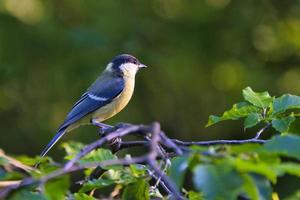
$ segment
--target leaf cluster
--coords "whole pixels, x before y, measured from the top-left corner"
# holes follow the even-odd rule
[[[209,126],[228,120],[244,119],[244,129],[250,128],[264,124],[261,133],[270,126],[275,134],[263,144],[249,143],[234,145],[190,146],[183,155],[175,155],[171,160],[170,164],[166,167],[160,159],[155,160],[162,172],[166,174],[186,199],[193,200],[233,200],[238,199],[261,200],[279,199],[282,195],[273,188],[283,176],[288,175],[300,178],[300,138],[297,134],[300,130],[297,126],[297,121],[300,116],[297,110],[300,106],[300,96],[286,94],[279,97],[273,97],[267,92],[255,92],[248,86],[243,91],[243,101],[234,105],[220,116],[211,115],[207,124]],[[139,163],[128,165],[113,165],[101,167],[101,174],[96,177],[92,175],[95,171],[95,167],[87,167],[82,170],[83,175],[75,180],[70,172],[62,175],[47,179],[43,178],[62,168],[62,164],[56,162],[48,157],[42,159],[38,157],[33,158],[22,156],[13,158],[8,156],[1,151],[0,158],[0,196],[8,189],[29,178],[37,180],[35,183],[10,191],[6,198],[10,200],[22,199],[47,200],[76,199],[74,200],[115,199],[133,200],[138,199],[172,199],[171,195],[162,187],[160,177],[153,178],[154,173],[147,164]],[[114,154],[108,149],[100,148],[93,151],[78,161],[77,165],[113,160],[117,160],[122,157],[118,154]],[[66,152],[65,161],[70,160],[76,156],[85,145],[77,142],[67,142],[62,145]],[[299,199],[300,187],[291,196],[284,199],[288,200]],[[39,169],[30,168],[37,160],[41,162]],[[130,159],[131,155],[126,155],[125,158]]]

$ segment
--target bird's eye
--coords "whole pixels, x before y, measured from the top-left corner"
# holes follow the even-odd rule
[[[133,63],[136,64],[138,63],[137,60],[133,60]]]

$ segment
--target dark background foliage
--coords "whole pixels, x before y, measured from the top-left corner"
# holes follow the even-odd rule
[[[122,53],[129,53],[136,56],[150,68],[138,74],[135,96],[126,109],[107,123],[113,124],[121,121],[131,123],[147,123],[156,120],[161,122],[163,128],[169,136],[187,140],[196,140],[239,138],[251,137],[256,130],[248,130],[244,135],[241,122],[231,123],[205,129],[208,115],[213,113],[218,114],[241,99],[240,91],[248,85],[257,91],[267,90],[272,94],[292,93],[300,95],[300,0],[275,1],[267,0],[260,1],[216,0],[197,1],[193,0],[153,0],[140,2],[136,0],[125,1],[117,0],[90,1],[76,0],[1,0],[0,5],[0,125],[1,129],[0,146],[7,152],[18,154],[36,155],[51,138],[73,104],[81,94],[98,75],[113,56]],[[96,129],[92,127],[83,127],[67,135],[68,139],[90,142],[97,138]],[[51,153],[55,158],[56,147]]]

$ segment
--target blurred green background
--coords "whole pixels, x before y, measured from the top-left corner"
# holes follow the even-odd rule
[[[132,0],[128,1],[114,0],[0,0],[0,6],[0,147],[12,154],[37,155],[51,138],[73,104],[105,67],[112,57],[121,53],[129,53],[136,56],[149,67],[138,74],[135,95],[126,109],[107,123],[112,124],[119,122],[138,123],[149,123],[156,120],[161,122],[163,128],[169,136],[187,140],[197,140],[243,138],[251,137],[256,130],[250,130],[244,133],[242,129],[242,122],[226,123],[210,128],[204,129],[209,114],[219,114],[234,103],[241,100],[241,90],[248,85],[257,91],[268,91],[275,96],[287,92],[300,95],[300,0],[275,1],[203,0],[152,0],[144,1]],[[97,138],[96,127],[82,127],[65,136],[65,140],[75,140],[90,142]],[[59,150],[57,145],[49,155],[56,155]]]

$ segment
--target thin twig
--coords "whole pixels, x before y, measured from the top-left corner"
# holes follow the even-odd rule
[[[267,123],[266,126],[265,126],[257,132],[255,137],[253,138],[255,139],[259,139],[261,134],[271,126],[271,123]]]
[[[149,166],[157,175],[157,177],[159,177],[168,189],[169,190],[171,191],[170,195],[174,196],[176,198],[174,199],[183,200],[183,198],[177,188],[171,180],[157,167],[155,162],[157,155],[156,146],[158,145],[162,135],[160,130],[160,126],[158,123],[154,123],[152,127],[153,127],[152,132],[153,133],[151,146],[150,147],[151,150],[148,156],[147,162]]]
[[[236,140],[220,140],[202,141],[193,141],[187,142],[175,139],[173,139],[173,142],[177,144],[177,145],[188,146],[196,145],[201,146],[220,145],[227,145],[225,144],[232,145],[240,144],[253,143],[263,144],[268,141],[266,140],[258,139],[252,138],[254,139]]]
[[[127,135],[131,133],[136,132],[139,130],[145,129],[145,126],[141,126],[136,125],[122,129],[118,129],[110,133],[93,143],[92,143],[81,150],[81,152],[76,155],[76,157],[71,160],[65,165],[64,169],[67,170],[67,169],[72,167],[80,158],[86,155],[92,151],[93,150],[101,146],[105,143],[117,137],[121,137]]]
[[[256,136],[254,138],[242,140],[223,140],[201,141],[192,141],[188,142],[175,139],[171,139],[165,135],[164,131],[161,131],[159,123],[155,122],[151,126],[137,125],[129,125],[121,127],[117,126],[108,128],[106,133],[104,133],[100,139],[88,145],[84,148],[71,160],[65,164],[64,168],[60,169],[42,177],[38,180],[31,178],[24,179],[20,184],[14,184],[5,188],[5,190],[0,192],[0,199],[5,197],[12,190],[34,184],[42,185],[50,180],[69,173],[87,168],[102,167],[114,165],[122,165],[124,166],[132,164],[148,164],[149,168],[148,170],[153,172],[148,174],[157,181],[154,186],[155,188],[159,183],[164,190],[174,198],[181,200],[183,198],[173,181],[171,181],[165,173],[165,169],[163,170],[158,167],[156,161],[161,160],[166,163],[169,162],[170,154],[175,155],[182,155],[184,153],[189,152],[188,146],[195,145],[203,146],[216,145],[230,145],[250,143],[254,143],[263,144],[269,140],[265,140],[259,139],[261,133],[272,125],[268,124],[257,132]],[[125,148],[130,148],[138,146],[149,147],[149,152],[142,156],[97,162],[75,165],[79,159],[106,143],[116,140],[117,137],[121,139],[117,141],[118,145],[114,152],[116,152]],[[141,141],[122,141],[121,138],[130,134],[135,134],[137,133],[141,134],[145,140]]]
[[[159,183],[164,190],[169,194],[173,193],[168,189],[168,188],[163,181],[160,181]],[[158,178],[152,171],[148,169],[148,173],[150,177],[151,176],[153,179],[158,180],[159,178],[162,179],[160,177]]]
[[[182,200],[184,199],[173,182],[163,173],[160,170],[156,165],[154,161],[152,159],[148,159],[147,162],[150,168],[156,173],[158,177],[160,177],[162,181],[171,192],[171,195],[175,197],[176,200]]]

